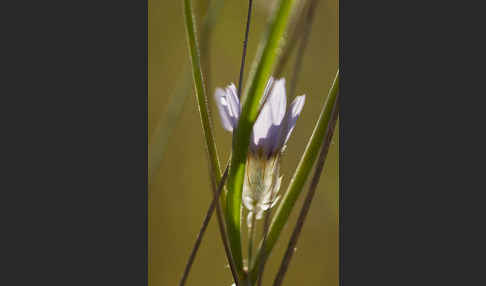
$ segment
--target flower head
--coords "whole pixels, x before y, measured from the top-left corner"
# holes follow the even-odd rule
[[[277,193],[280,187],[281,178],[279,175],[280,155],[284,149],[304,105],[305,95],[297,96],[288,109],[285,85],[285,79],[275,79],[271,77],[267,83],[264,93],[260,102],[260,112],[254,124],[250,141],[245,178],[243,189],[243,203],[250,213],[256,213],[257,219],[261,218],[262,213],[273,206],[278,198]],[[231,133],[236,127],[240,116],[241,108],[235,85],[231,84],[224,89],[216,88],[215,97],[223,127]]]
[[[271,158],[278,155],[284,148],[295,126],[297,120],[302,110],[305,100],[305,95],[297,96],[287,111],[287,102],[285,84],[285,78],[274,80],[272,76],[267,83],[264,93],[261,100],[261,111],[253,127],[250,143],[250,151],[254,156]],[[234,84],[230,84],[226,89],[216,88],[215,97],[223,126],[226,130],[231,131],[237,126],[241,108],[236,88]]]

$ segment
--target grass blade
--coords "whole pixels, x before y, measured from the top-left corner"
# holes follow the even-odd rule
[[[211,124],[210,116],[201,68],[198,45],[197,44],[196,32],[192,10],[192,5],[191,0],[184,0],[184,10],[185,20],[189,50],[191,60],[196,98],[205,139],[211,168],[210,169],[210,173],[214,175],[217,180],[215,181],[220,181],[221,173],[219,166],[219,162]]]
[[[226,209],[228,232],[232,252],[237,264],[238,269],[242,269],[241,223],[241,198],[246,159],[251,131],[258,114],[259,104],[261,98],[267,81],[273,70],[278,58],[280,49],[284,41],[284,34],[288,25],[291,13],[295,5],[296,0],[280,0],[277,4],[275,11],[272,16],[267,30],[259,47],[256,59],[256,66],[250,74],[249,81],[249,87],[244,94],[242,100],[243,103],[238,125],[233,136],[233,151],[228,181],[228,194],[226,202]]]

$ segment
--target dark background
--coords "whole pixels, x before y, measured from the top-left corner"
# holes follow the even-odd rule
[[[99,1],[68,2],[62,1],[1,2],[2,24],[2,69],[1,100],[2,154],[1,199],[2,268],[1,285],[144,285],[148,282],[147,263],[147,218],[148,66],[147,3],[142,1],[125,2]],[[482,84],[483,46],[478,40],[482,40],[482,9],[456,3],[371,1],[361,2],[342,1],[339,5],[339,62],[342,73],[339,158],[340,178],[339,220],[340,224],[340,281],[346,285],[483,285],[484,213],[482,164],[484,157],[483,123]]]

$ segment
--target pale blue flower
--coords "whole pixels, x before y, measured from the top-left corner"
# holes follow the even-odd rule
[[[266,86],[264,94],[262,98],[263,105],[260,113],[254,125],[250,143],[250,151],[254,156],[270,158],[277,155],[281,152],[288,140],[293,130],[304,105],[305,99],[305,95],[297,96],[287,111],[287,101],[285,85],[285,78],[275,80],[271,77]],[[226,130],[231,131],[236,128],[241,110],[241,108],[236,88],[234,84],[230,84],[226,89],[217,88],[215,94],[215,98],[223,126]],[[270,93],[272,83],[274,86]]]
[[[285,85],[285,78],[274,80],[272,76],[267,83],[261,102],[261,109],[253,128],[250,141],[243,190],[243,203],[250,213],[249,219],[254,212],[257,219],[261,218],[263,213],[274,205],[278,199],[277,193],[280,187],[282,177],[279,177],[280,155],[284,149],[304,105],[305,95],[297,96],[288,109]],[[217,88],[215,92],[215,98],[223,126],[227,130],[232,132],[237,126],[241,108],[235,85],[231,84],[224,89]]]

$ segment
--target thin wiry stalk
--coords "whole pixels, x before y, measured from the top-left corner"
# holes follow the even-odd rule
[[[293,257],[294,250],[296,245],[312,202],[327,156],[338,117],[339,107],[337,100],[332,111],[331,119],[327,128],[326,137],[322,145],[319,158],[316,167],[305,201],[301,210],[296,224],[280,267],[275,279],[273,286],[280,286],[282,283],[292,257]]]
[[[191,252],[184,271],[183,275],[179,284],[181,286],[185,285],[187,279],[192,265],[196,256],[198,250],[201,243],[206,230],[215,208],[219,205],[218,201],[219,195],[220,195],[227,177],[229,167],[227,167],[220,182],[216,193],[215,194],[207,211],[200,230],[197,236],[195,243]]]
[[[290,84],[290,95],[292,98],[296,96],[296,90],[298,79],[300,72],[303,60],[303,56],[308,43],[308,41],[312,25],[315,11],[318,1],[319,0],[311,0],[308,8],[306,17],[303,18],[305,24],[304,24],[302,36],[300,40],[300,44],[293,71],[293,75]]]
[[[308,144],[286,191],[283,196],[270,225],[268,232],[267,239],[261,243],[256,256],[255,262],[250,268],[248,275],[252,281],[256,281],[259,273],[258,272],[264,262],[270,253],[279,237],[281,232],[289,217],[293,207],[311,171],[312,167],[317,159],[325,134],[334,104],[339,88],[339,70],[335,78],[327,98]]]
[[[225,225],[224,222],[224,218],[220,204],[216,204],[216,209],[217,219],[220,231],[220,233],[224,248],[225,252],[235,284],[238,286],[240,285],[238,275],[230,249]],[[220,185],[214,182],[214,176],[212,176],[212,182],[215,198],[219,197],[217,192]],[[229,161],[225,169],[225,173],[227,173],[229,169]],[[222,192],[219,196],[223,196],[224,192]]]
[[[238,97],[241,98],[242,83],[243,79],[244,69],[246,56],[248,39],[250,24],[252,8],[252,4],[253,0],[249,0],[249,4],[247,18],[246,29],[244,38],[243,47],[242,57],[239,76],[238,91]]]
[[[206,144],[209,160],[209,173],[215,194],[215,198],[221,197],[221,201],[224,202],[224,195],[220,196],[218,192],[216,196],[215,184],[219,181],[221,185],[222,179],[221,172],[219,168],[219,161],[215,143],[212,130],[210,115],[207,98],[204,87],[204,83],[202,74],[198,47],[191,0],[184,0],[184,13],[186,33],[192,68],[196,99],[197,101]],[[221,237],[225,246],[226,255],[233,275],[236,283],[238,284],[238,275],[235,274],[236,264],[230,248],[228,246],[228,240],[226,237],[227,232],[224,227],[223,215],[218,204],[216,204],[218,209],[217,213],[218,221]]]

